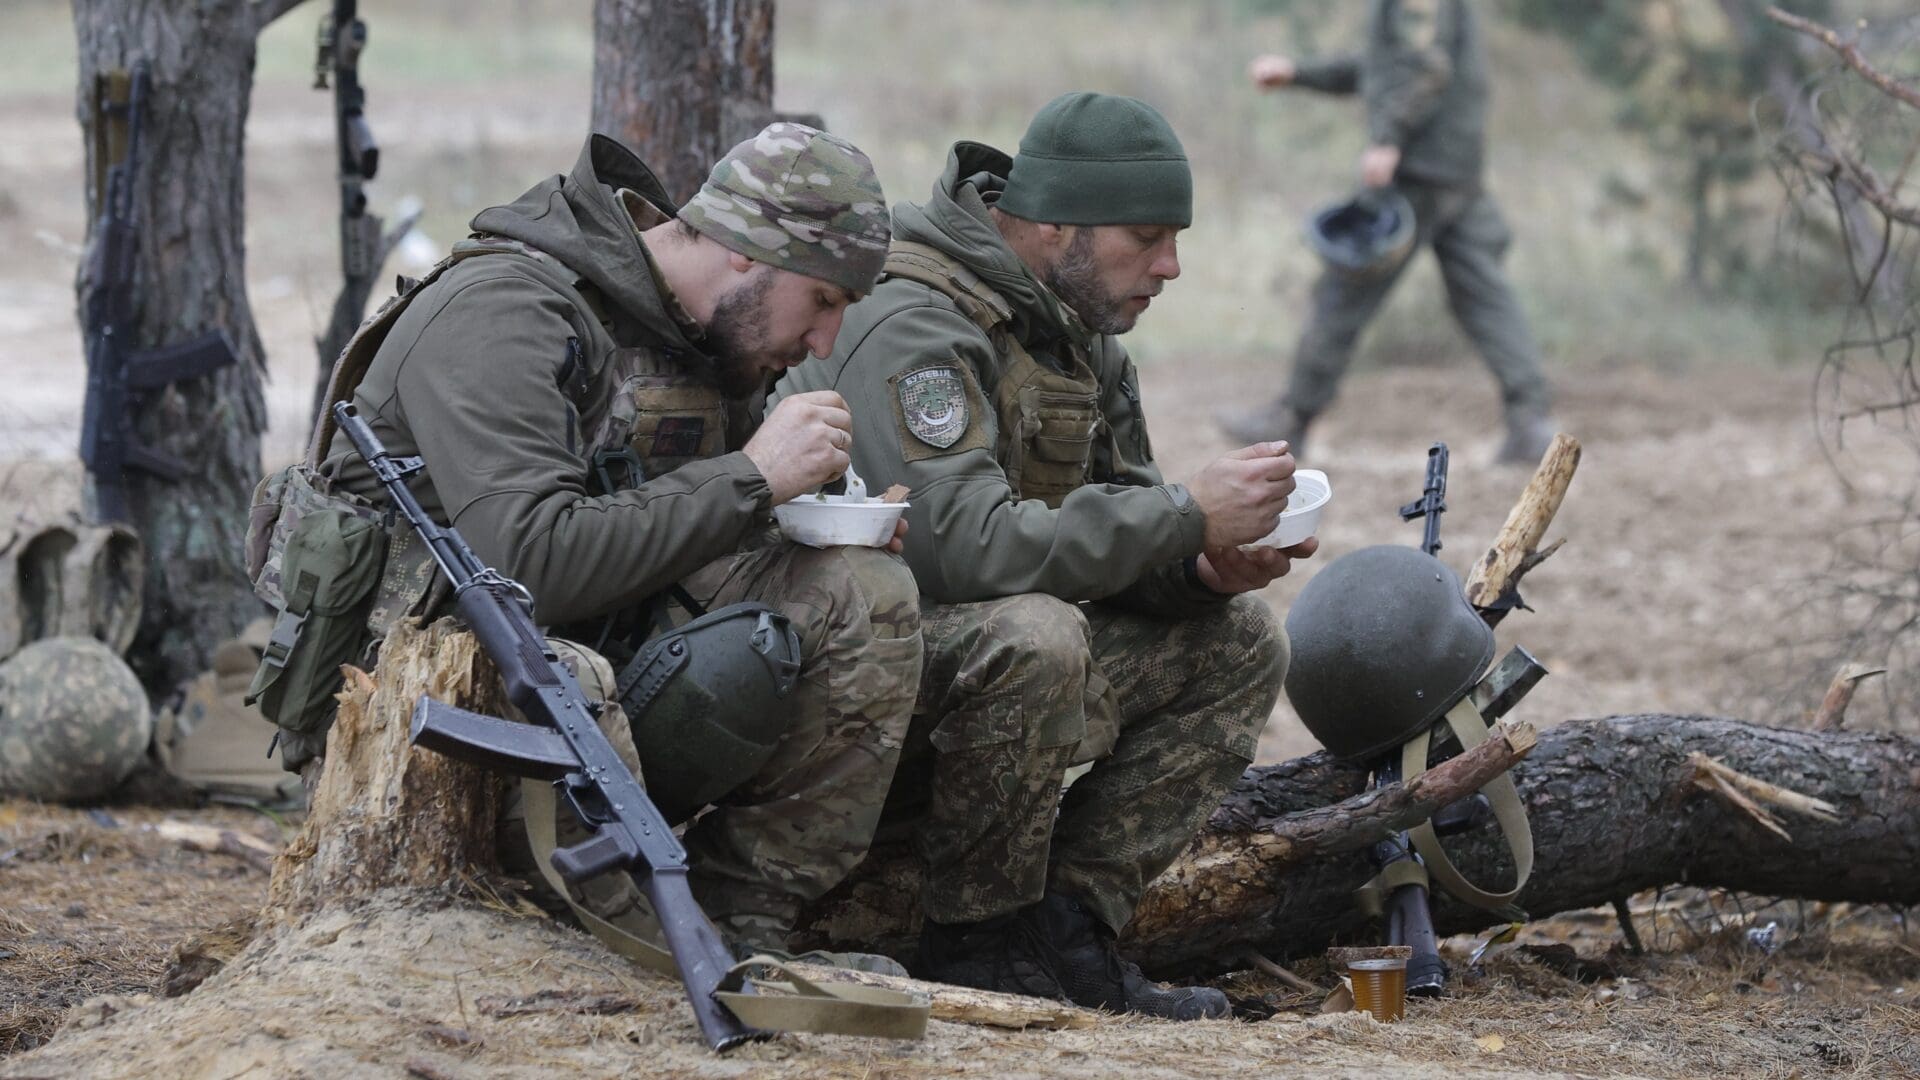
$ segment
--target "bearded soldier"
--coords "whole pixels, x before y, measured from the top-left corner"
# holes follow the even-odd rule
[[[847,305],[872,287],[886,254],[885,200],[867,157],[847,142],[805,126],[779,123],[733,148],[678,213],[643,162],[611,138],[592,136],[571,173],[546,179],[511,204],[482,211],[452,257],[363,328],[336,368],[333,398],[352,401],[394,455],[420,455],[428,468],[413,486],[429,515],[458,527],[480,557],[529,589],[536,621],[599,648],[562,647],[590,695],[609,699],[601,723],[651,789],[698,792],[676,819],[716,802],[685,834],[695,894],[740,951],[779,951],[800,905],[834,885],[865,853],[897,761],[922,663],[916,597],[908,569],[890,551],[760,544],[766,511],[844,472],[852,439],[846,403],[834,392],[793,396],[756,421],[767,379],[808,354],[829,352]],[[791,687],[777,708],[738,716],[740,703],[703,698],[667,741],[650,743],[640,714],[612,722],[633,699],[604,654],[637,627],[688,618],[655,599],[668,592],[695,610],[757,600],[785,620],[763,622],[752,651],[715,661],[692,635],[692,665],[764,664]],[[425,548],[404,524],[392,531],[368,623],[375,637],[400,616],[446,610]],[[321,427],[317,488],[336,498],[376,495],[379,486],[346,437]],[[276,711],[289,766],[323,750],[325,727],[284,703]],[[637,891],[618,873],[595,882],[586,899],[602,917],[618,918]],[[780,625],[795,632],[797,673],[776,655]],[[747,770],[714,790],[701,768],[723,775],[744,754]],[[292,562],[306,550],[289,543],[283,592],[295,596]]]
[[[1298,86],[1334,94],[1363,94],[1369,142],[1358,165],[1365,189],[1397,188],[1413,212],[1412,242],[1385,250],[1376,264],[1358,268],[1329,264],[1314,287],[1311,314],[1298,344],[1288,387],[1276,399],[1249,407],[1223,409],[1216,415],[1222,430],[1235,439],[1286,439],[1301,453],[1307,428],[1332,402],[1360,335],[1421,246],[1430,246],[1439,262],[1451,311],[1500,384],[1507,431],[1495,460],[1513,463],[1537,462],[1553,435],[1548,385],[1541,371],[1538,347],[1500,263],[1512,237],[1496,203],[1482,185],[1489,83],[1477,20],[1470,0],[1372,0],[1365,50],[1358,54],[1300,63],[1283,56],[1259,56],[1251,66],[1252,80],[1262,88]]]
[[[832,356],[800,364],[775,389],[789,401],[835,389],[853,403],[856,466],[870,484],[910,486],[914,542],[906,553],[921,592],[928,667],[887,818],[909,829],[928,872],[917,974],[938,980],[1181,1019],[1224,1016],[1228,1003],[1217,990],[1156,986],[1113,947],[1147,883],[1171,862],[1251,760],[1286,667],[1286,639],[1266,605],[1251,595],[1315,548],[1239,550],[1269,531],[1293,486],[1293,460],[1284,444],[1256,444],[1212,462],[1183,485],[1166,482],[1154,464],[1134,367],[1119,340],[1179,269],[1175,236],[1192,221],[1192,179],[1181,144],[1159,112],[1131,98],[1074,92],[1038,112],[1013,158],[981,143],[957,142],[928,202],[895,208],[887,272],[871,296],[853,307]],[[1085,761],[1093,765],[1061,798],[1066,770]]]

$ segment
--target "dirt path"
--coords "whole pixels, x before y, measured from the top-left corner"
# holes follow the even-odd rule
[[[1445,1000],[1412,1003],[1406,1022],[1382,1026],[1359,1014],[1319,1015],[1313,999],[1252,977],[1227,980],[1228,991],[1257,1011],[1280,1007],[1271,1019],[1187,1024],[1105,1018],[1077,1031],[1010,1031],[934,1021],[924,1042],[899,1044],[821,1036],[790,1036],[717,1057],[705,1052],[675,985],[614,960],[582,934],[493,905],[387,897],[269,933],[189,995],[157,1000],[130,986],[72,1009],[58,1038],[38,1050],[0,1060],[0,1077],[300,1076],[413,1077],[545,1076],[828,1077],[1212,1077],[1222,1075],[1445,1078],[1471,1073],[1490,1078],[1570,1076],[1920,1076],[1920,1017],[1909,1004],[1920,987],[1920,958],[1882,915],[1839,908],[1815,911],[1805,935],[1784,930],[1772,955],[1746,944],[1745,928],[1765,918],[1710,899],[1639,919],[1655,953],[1638,959],[1601,955],[1615,933],[1606,917],[1568,916],[1528,928],[1527,941],[1572,943],[1601,969],[1575,979],[1550,960],[1508,949],[1469,969],[1463,942],[1448,948],[1461,977]],[[1307,962],[1299,972],[1328,985],[1325,966]]]

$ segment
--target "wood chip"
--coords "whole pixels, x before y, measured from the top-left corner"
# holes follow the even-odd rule
[[[1829,823],[1840,822],[1839,810],[1834,804],[1781,787],[1733,769],[1708,755],[1695,751],[1688,759],[1695,771],[1694,786],[1716,795],[1783,839],[1791,841],[1791,836],[1760,803],[1766,804]]]
[[[930,1019],[950,1022],[1019,1030],[1031,1028],[1051,1030],[1092,1027],[1100,1021],[1100,1014],[1065,1003],[1013,994],[1006,994],[888,975],[807,964],[797,966],[809,978],[819,982],[849,982],[921,994],[930,998]]]
[[[422,1080],[459,1080],[458,1075],[432,1060],[422,1057],[414,1057],[407,1060],[404,1067],[407,1075]]]
[[[522,997],[480,997],[473,1003],[484,1014],[497,1018],[550,1013],[566,1013],[607,1015],[637,1011],[642,1004],[634,998],[611,994],[598,994],[550,989]]]
[[[1260,953],[1255,952],[1250,954],[1251,961],[1256,969],[1278,980],[1295,990],[1303,993],[1318,994],[1324,992],[1322,988],[1304,979]]]
[[[474,1044],[478,1041],[474,1035],[465,1029],[443,1025],[432,1025],[422,1029],[421,1034],[427,1038],[443,1046],[451,1048],[465,1047]]]
[[[150,827],[156,834],[187,849],[206,853],[223,854],[245,859],[262,869],[270,869],[279,847],[246,833],[204,825],[174,821],[164,821]]]
[[[906,501],[911,491],[908,486],[900,484],[895,484],[886,489],[880,497],[880,502],[898,504]]]

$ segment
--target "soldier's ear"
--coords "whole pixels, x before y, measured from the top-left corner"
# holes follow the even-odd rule
[[[1062,251],[1071,243],[1075,226],[1044,223],[1036,223],[1036,233],[1044,250],[1051,252]]]
[[[728,249],[728,266],[733,272],[743,274],[750,272],[757,263],[753,258]]]

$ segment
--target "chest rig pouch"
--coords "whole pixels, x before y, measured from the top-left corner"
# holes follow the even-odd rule
[[[610,359],[618,381],[605,421],[593,435],[592,452],[597,468],[630,452],[642,476],[660,476],[697,460],[719,456],[727,449],[727,402],[717,386],[686,373],[666,351],[647,348],[616,349]],[[638,475],[625,482],[610,472],[610,479],[601,481],[611,491],[638,482]]]
[[[1099,407],[1099,382],[1084,351],[1073,346],[1064,372],[1037,361],[1011,332],[1012,305],[971,271],[935,247],[897,240],[890,250],[884,273],[924,284],[947,296],[986,335],[1002,367],[991,396],[998,426],[996,454],[1017,499],[1039,499],[1056,510],[1069,493],[1088,483],[1093,447],[1107,426]]]

